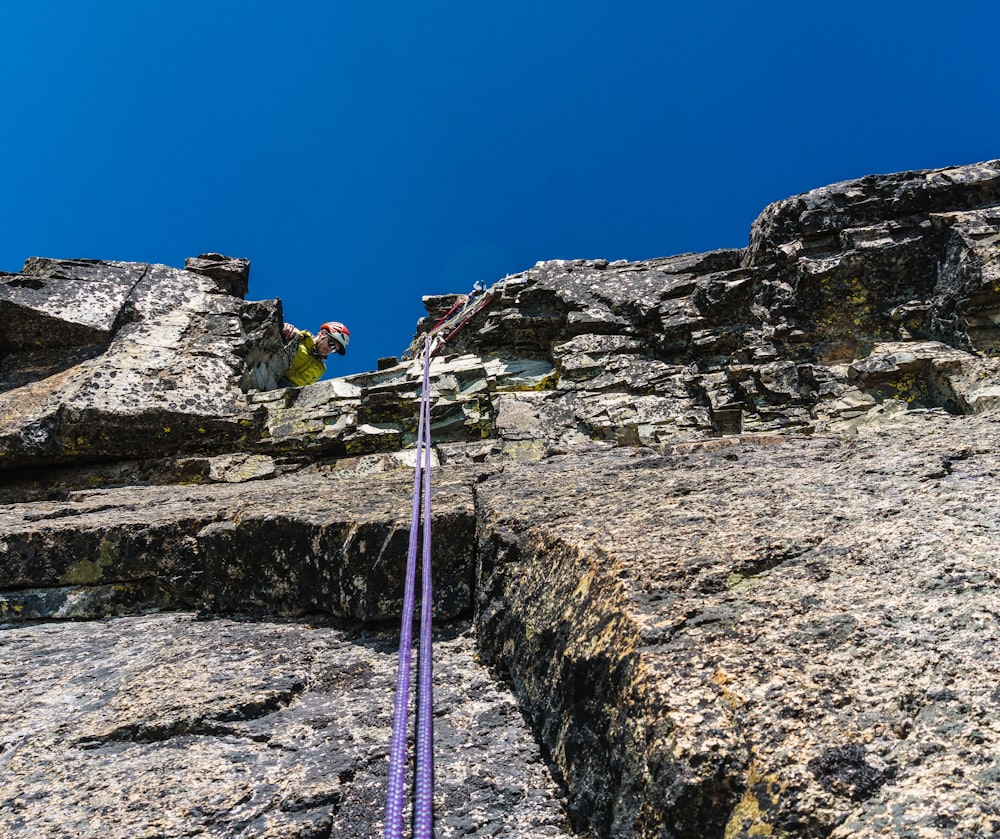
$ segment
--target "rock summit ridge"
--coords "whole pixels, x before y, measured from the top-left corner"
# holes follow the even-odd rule
[[[754,837],[988,836],[1000,833],[999,509],[994,482],[1000,470],[1000,160],[973,165],[860,178],[776,202],[753,223],[747,248],[634,261],[549,260],[495,282],[487,306],[441,347],[431,366],[436,603],[440,653],[438,835],[750,838]],[[393,623],[399,611],[421,367],[410,352],[369,372],[278,390],[281,301],[249,301],[249,262],[206,253],[177,268],[136,263],[30,258],[20,273],[0,275],[0,620],[0,672],[9,688],[0,702],[0,836],[372,836],[379,830],[391,707]],[[414,345],[459,298],[428,295]]]

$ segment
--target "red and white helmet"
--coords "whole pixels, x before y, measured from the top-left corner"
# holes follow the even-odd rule
[[[331,347],[335,349],[339,355],[344,355],[350,340],[350,333],[347,327],[343,324],[339,322],[326,322],[321,325],[320,329],[320,333],[326,332],[329,335]]]

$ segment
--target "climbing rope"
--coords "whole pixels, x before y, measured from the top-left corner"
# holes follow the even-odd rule
[[[461,296],[455,304],[427,333],[431,343],[430,348],[430,356],[435,355],[445,343],[452,339],[481,311],[489,305],[499,294],[501,289],[494,287],[487,291],[481,284],[477,284],[472,293]]]
[[[418,700],[417,704],[413,825],[413,839],[431,839],[433,828],[433,727],[431,604],[432,595],[431,552],[431,467],[429,373],[431,357],[429,336],[425,339],[423,379],[419,414],[412,510],[401,624],[396,687],[383,837],[387,839],[402,839],[406,753],[412,651],[412,630],[415,596],[417,537],[422,500],[423,511],[420,640],[418,663]]]
[[[476,315],[501,296],[507,279],[507,277],[488,289],[481,283],[477,282],[469,294],[460,295],[453,305],[423,336],[431,341],[429,350],[425,347],[424,352],[433,357],[446,343],[454,338]],[[418,358],[418,338],[404,354],[404,358]]]

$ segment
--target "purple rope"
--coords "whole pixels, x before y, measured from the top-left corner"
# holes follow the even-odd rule
[[[431,555],[431,459],[429,401],[424,404],[426,435],[423,497],[422,587],[418,687],[415,782],[414,839],[431,839],[433,832],[433,685],[432,662],[432,578]]]
[[[412,626],[415,601],[415,586],[418,526],[420,521],[421,487],[423,482],[424,506],[423,583],[419,677],[418,722],[426,716],[429,727],[432,714],[430,707],[430,647],[430,469],[431,463],[429,393],[429,340],[425,338],[423,381],[418,428],[412,511],[401,623],[399,652],[383,837],[387,839],[402,839],[406,753],[410,677],[412,666]],[[430,741],[422,745],[418,730],[416,770],[417,800],[414,811],[414,836],[423,839],[430,837],[433,823],[432,804],[432,750]]]

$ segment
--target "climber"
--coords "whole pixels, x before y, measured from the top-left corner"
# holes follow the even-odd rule
[[[286,359],[289,365],[279,380],[279,386],[286,387],[290,386],[299,387],[317,382],[326,370],[326,359],[333,352],[344,356],[350,339],[350,331],[340,322],[327,322],[322,324],[316,337],[305,330],[300,330],[291,324],[285,323],[282,328],[282,335],[286,342]]]

